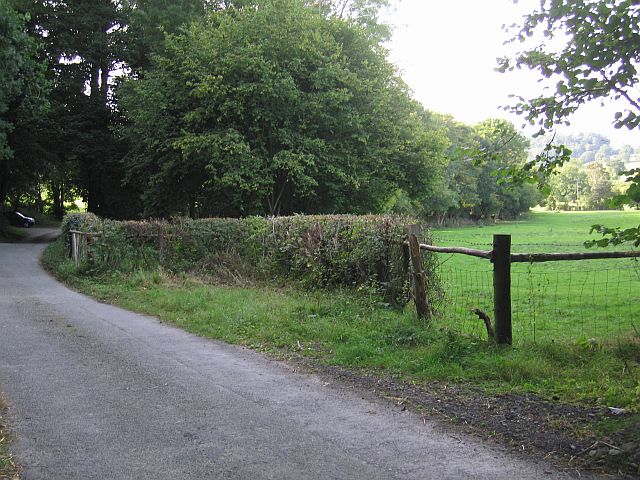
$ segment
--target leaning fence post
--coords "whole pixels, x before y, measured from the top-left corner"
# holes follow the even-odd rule
[[[412,266],[412,273],[414,289],[414,299],[418,318],[429,318],[429,310],[426,293],[426,285],[425,272],[423,267],[423,263],[418,240],[418,236],[421,232],[420,226],[416,225],[407,226],[410,259]]]
[[[493,271],[495,339],[498,344],[512,344],[511,290],[510,270],[511,262],[511,235],[493,235],[493,250],[492,255]]]

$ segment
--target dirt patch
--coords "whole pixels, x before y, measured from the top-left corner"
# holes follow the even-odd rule
[[[19,480],[19,468],[15,463],[11,455],[8,450],[7,445],[9,441],[9,436],[7,431],[7,427],[4,422],[4,417],[8,404],[2,392],[0,392],[0,480]]]
[[[373,371],[351,370],[343,367],[322,365],[308,359],[294,356],[287,360],[304,369],[372,392],[392,402],[399,408],[417,411],[426,419],[442,422],[523,454],[548,460],[561,470],[574,472],[577,476],[582,471],[591,471],[608,474],[612,478],[640,478],[640,417],[623,414],[630,420],[626,427],[608,436],[596,437],[593,432],[598,430],[599,423],[607,419],[619,419],[619,416],[604,408],[591,408],[548,401],[534,395],[505,394],[492,396],[472,386],[451,384],[433,380],[422,384],[410,383]]]
[[[60,229],[56,228],[37,228],[33,227],[35,228],[28,229],[28,233],[27,237],[23,241],[23,243],[51,243],[55,241],[60,235]]]

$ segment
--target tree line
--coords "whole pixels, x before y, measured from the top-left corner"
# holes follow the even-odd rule
[[[555,135],[553,140],[567,147],[570,151],[570,158],[548,179],[545,199],[542,204],[552,210],[601,210],[622,208],[624,204],[635,207],[640,204],[629,197],[619,202],[620,196],[625,193],[628,187],[624,173],[637,163],[640,156],[640,149],[627,145],[617,148],[612,146],[609,138],[600,134],[592,133],[578,133],[580,134]],[[531,152],[541,151],[552,138],[541,136],[532,141]]]
[[[71,200],[82,197],[92,212],[114,218],[273,215],[300,213],[364,213],[390,211],[418,213],[443,220],[450,217],[488,218],[517,216],[539,200],[534,188],[527,185],[508,188],[497,183],[492,173],[496,166],[524,164],[529,142],[508,122],[492,119],[470,127],[421,107],[388,59],[383,44],[390,32],[377,18],[385,0],[175,0],[0,0],[2,64],[12,66],[0,72],[0,204],[33,204],[60,217]]]

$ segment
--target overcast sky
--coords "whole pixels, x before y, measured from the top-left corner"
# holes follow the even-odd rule
[[[390,44],[390,60],[400,68],[402,76],[414,92],[414,97],[430,110],[451,114],[458,120],[472,124],[491,117],[509,118],[518,128],[523,122],[522,118],[501,110],[500,106],[513,103],[508,94],[534,96],[542,90],[535,72],[525,71],[502,74],[494,71],[497,57],[507,55],[510,47],[502,45],[508,37],[501,25],[519,22],[523,15],[534,10],[540,0],[521,0],[515,5],[512,0],[393,0],[394,8],[387,15],[387,19],[395,28]],[[625,130],[616,130],[612,126],[614,106],[601,107],[598,103],[585,107],[571,119],[572,127],[561,131],[594,132],[608,136],[617,147],[627,143],[640,147],[640,135]]]

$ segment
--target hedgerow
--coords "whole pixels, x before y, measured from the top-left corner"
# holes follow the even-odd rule
[[[140,269],[152,269],[159,266],[170,272],[191,272],[219,277],[237,277],[261,279],[276,279],[295,283],[307,289],[330,288],[353,288],[378,294],[389,303],[402,304],[408,300],[408,276],[403,267],[402,241],[405,226],[411,221],[405,217],[372,215],[364,216],[341,215],[276,217],[272,218],[252,217],[241,219],[219,218],[201,219],[175,218],[170,220],[116,221],[101,219],[91,214],[70,214],[63,221],[63,239],[74,229],[93,234],[86,257],[80,267],[86,272],[114,271],[128,272]],[[432,286],[436,285],[431,258],[426,256],[425,266]]]

